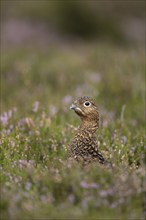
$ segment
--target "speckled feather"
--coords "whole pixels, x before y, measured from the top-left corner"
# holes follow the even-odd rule
[[[69,158],[73,158],[77,160],[77,161],[81,161],[86,164],[87,163],[89,163],[93,161],[97,161],[103,164],[107,161],[104,158],[100,152],[99,154],[98,146],[96,138],[96,132],[99,126],[99,114],[98,109],[93,99],[84,96],[80,98],[73,103],[70,108],[74,110],[77,115],[81,118],[81,124],[79,128],[76,132],[75,136],[71,142],[70,146],[69,147],[69,155],[68,153]]]

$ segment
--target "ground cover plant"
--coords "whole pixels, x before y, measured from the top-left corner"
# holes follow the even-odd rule
[[[1,102],[2,106],[1,121],[1,212],[2,219],[49,219],[56,218],[105,219],[144,219],[144,177],[145,173],[144,158],[144,120],[143,115],[144,105],[144,80],[143,76],[144,68],[143,47],[122,48],[106,43],[88,45],[83,43],[70,48],[62,45],[52,45],[50,50],[44,52],[34,48],[29,51],[24,48],[12,49],[2,54],[2,82],[1,86],[2,96]],[[94,97],[99,104],[101,115],[101,125],[97,135],[100,150],[113,164],[113,170],[109,170],[98,164],[92,164],[85,169],[79,164],[70,164],[67,160],[67,149],[75,128],[79,123],[78,119],[69,109],[72,100],[82,94]]]
[[[12,19],[8,18],[2,20],[1,67],[1,101],[0,128],[1,140],[0,167],[1,183],[0,216],[2,220],[13,219],[17,220],[34,219],[96,219],[141,220],[145,219],[146,208],[145,191],[145,153],[146,147],[144,141],[145,123],[144,119],[145,61],[144,41],[126,41],[119,37],[119,25],[115,26],[114,31],[107,27],[112,21],[107,19],[104,27],[102,17],[98,21],[99,26],[93,26],[93,33],[96,28],[103,27],[100,38],[98,32],[93,34],[95,38],[91,39],[86,36],[85,39],[79,38],[84,36],[84,30],[80,37],[69,37],[44,28],[44,24],[37,23],[19,19],[25,15],[39,20],[48,19],[47,0],[41,6],[47,9],[43,14],[38,3],[35,8],[29,1],[25,8],[16,1],[7,1],[4,5],[4,12],[18,13],[20,17]],[[97,134],[99,148],[102,153],[113,165],[113,169],[109,169],[98,163],[91,164],[85,167],[78,163],[71,163],[67,158],[68,146],[79,123],[79,118],[68,108],[74,99],[84,95],[94,98],[100,110],[100,127]],[[64,27],[63,31],[65,34],[70,26],[69,20],[65,20],[69,9],[60,8],[61,20],[58,11],[55,11],[56,26]],[[86,8],[83,7],[80,21],[86,34],[94,16],[92,10],[96,12],[94,6],[90,12],[91,21],[87,19]],[[141,10],[136,7],[132,7],[128,4],[131,11],[134,10],[134,16],[141,14]],[[131,36],[140,36],[129,28]],[[112,7],[105,11],[111,10],[110,15],[114,15],[113,21],[117,15],[113,13]],[[76,35],[79,26],[71,31]],[[98,9],[104,16],[103,7]],[[81,13],[78,8],[77,14]],[[128,10],[125,15],[129,16]],[[11,7],[14,3],[15,8]],[[70,16],[74,16],[73,12]]]

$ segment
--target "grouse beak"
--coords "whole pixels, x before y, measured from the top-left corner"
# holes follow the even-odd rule
[[[70,109],[73,109],[79,116],[83,115],[83,113],[79,107],[76,106],[78,105],[72,104],[70,107]]]
[[[76,109],[78,107],[74,104],[73,103],[70,107],[70,109]]]

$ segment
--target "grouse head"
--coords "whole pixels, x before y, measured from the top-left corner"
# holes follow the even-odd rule
[[[80,117],[83,122],[94,123],[94,124],[99,122],[99,114],[97,106],[93,100],[92,98],[85,96],[78,98],[77,100],[73,102],[73,103],[70,107],[71,110],[72,108],[79,117]]]

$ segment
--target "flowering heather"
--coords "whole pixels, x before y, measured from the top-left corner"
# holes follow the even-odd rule
[[[120,219],[144,219],[146,202],[144,197],[145,185],[145,162],[144,127],[145,123],[143,115],[144,109],[144,67],[145,62],[143,45],[127,46],[120,46],[105,42],[95,43],[73,42],[75,43],[56,42],[48,45],[44,40],[44,47],[40,49],[40,45],[33,45],[33,40],[30,48],[25,44],[27,36],[37,36],[36,31],[25,28],[23,23],[21,35],[23,32],[30,31],[29,35],[25,34],[23,42],[19,41],[21,47],[12,45],[1,53],[2,64],[1,69],[1,112],[0,121],[1,125],[0,136],[1,153],[0,155],[1,163],[0,167],[1,181],[1,219],[14,219],[18,220],[33,219]],[[100,114],[100,126],[97,132],[97,139],[99,148],[105,158],[112,163],[113,168],[109,169],[98,163],[90,164],[84,168],[80,163],[68,161],[67,157],[69,144],[78,125],[79,118],[73,116],[69,109],[70,103],[81,95],[87,95],[93,97],[99,106]],[[13,28],[13,40],[18,41],[20,36],[15,36],[21,31]]]

